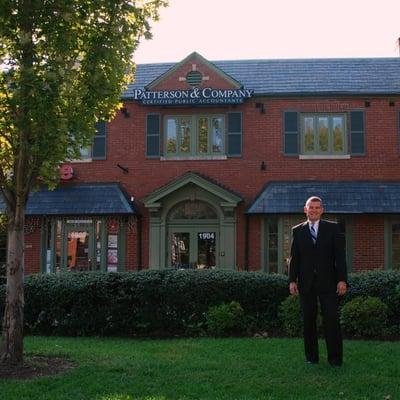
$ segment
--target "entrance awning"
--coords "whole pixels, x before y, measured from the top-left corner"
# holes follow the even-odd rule
[[[42,189],[31,193],[27,204],[26,215],[125,215],[138,214],[132,203],[119,185],[111,183],[112,184],[87,184],[63,186],[53,190]],[[4,212],[6,206],[0,197],[0,212]]]
[[[325,213],[354,214],[365,214],[400,213],[400,182],[370,182],[356,181],[336,182],[314,181],[302,181],[298,182],[272,182],[266,185],[263,190],[248,209],[247,214],[274,214],[303,213],[304,204],[307,198],[314,195],[321,197],[323,201]]]

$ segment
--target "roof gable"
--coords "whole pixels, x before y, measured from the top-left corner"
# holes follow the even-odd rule
[[[201,73],[201,83],[195,86],[204,87],[217,87],[221,89],[237,89],[242,87],[242,84],[218,67],[207,60],[196,52],[193,52],[182,61],[174,65],[160,75],[144,87],[148,90],[167,90],[172,88],[175,89],[187,89],[191,87],[187,80],[188,74],[195,71]]]
[[[224,205],[228,205],[235,207],[238,203],[242,201],[242,198],[238,195],[205,178],[198,174],[193,172],[189,172],[175,179],[147,196],[143,201],[146,208],[152,208],[159,205],[159,202],[164,198],[187,185],[192,184],[220,198]]]

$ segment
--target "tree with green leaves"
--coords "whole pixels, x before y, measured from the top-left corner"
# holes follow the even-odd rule
[[[133,54],[141,38],[150,36],[150,23],[157,20],[159,8],[168,4],[163,0],[0,0],[0,185],[6,208],[8,244],[6,297],[0,356],[0,363],[21,363],[23,359],[23,266],[25,210],[29,193],[41,183],[53,188],[57,183],[59,166],[64,160],[79,158],[79,148],[89,145],[95,132],[95,122],[110,119],[120,106],[120,96],[127,82],[132,79],[134,72]]]

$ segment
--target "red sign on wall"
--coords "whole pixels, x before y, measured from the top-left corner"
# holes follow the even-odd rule
[[[62,165],[62,166],[60,169],[60,176],[61,180],[68,180],[72,179],[74,175],[74,171],[71,165]]]

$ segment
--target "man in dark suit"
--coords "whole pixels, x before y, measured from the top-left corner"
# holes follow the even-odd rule
[[[303,312],[304,328],[304,342],[306,361],[310,363],[318,363],[319,359],[317,324],[317,300],[320,303],[329,363],[333,366],[341,367],[343,359],[343,350],[341,330],[339,320],[339,296],[343,296],[347,289],[347,273],[344,237],[340,232],[338,223],[322,220],[323,207],[322,200],[314,195],[305,202],[304,211],[307,217],[307,221],[292,228],[292,236],[291,253],[289,263],[289,290],[292,295],[300,295],[300,300]]]

